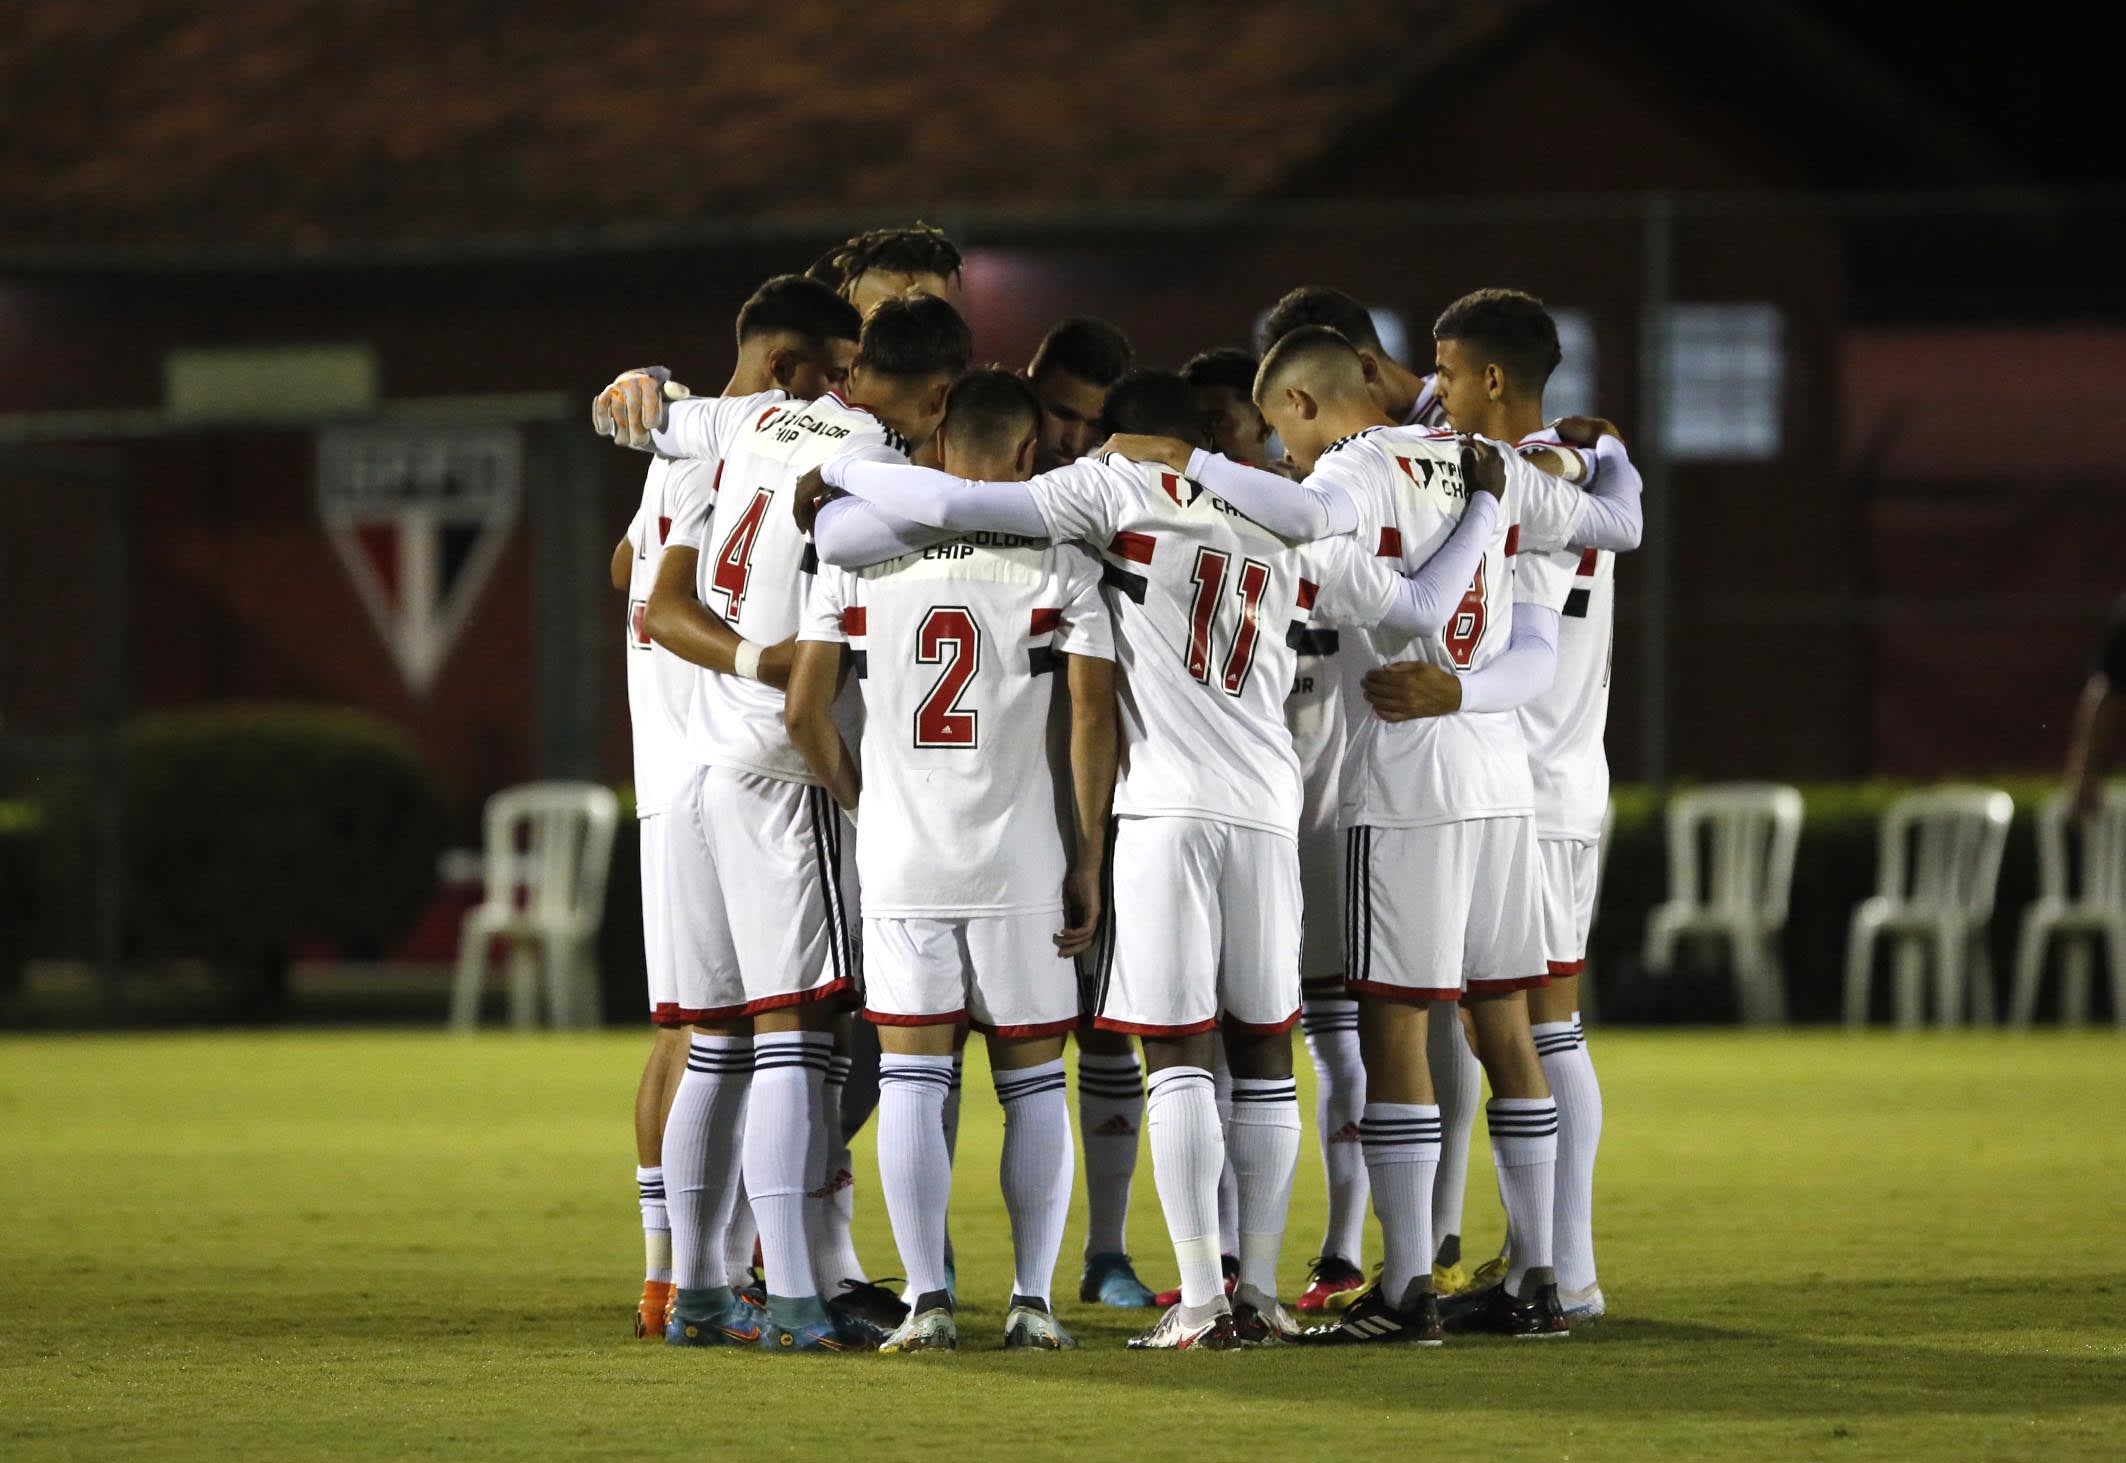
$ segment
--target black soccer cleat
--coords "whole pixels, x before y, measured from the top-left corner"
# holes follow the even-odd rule
[[[910,1315],[910,1308],[895,1292],[876,1282],[844,1279],[828,1303],[838,1314],[859,1320],[869,1327],[890,1334]]]
[[[1301,1345],[1344,1346],[1366,1344],[1397,1344],[1438,1348],[1444,1341],[1438,1299],[1419,1282],[1413,1282],[1400,1307],[1389,1304],[1377,1283],[1365,1290],[1343,1313],[1336,1323],[1309,1329],[1298,1338]]]
[[[1444,1329],[1451,1334],[1499,1334],[1517,1340],[1550,1340],[1570,1337],[1570,1322],[1562,1310],[1554,1280],[1537,1278],[1550,1272],[1532,1270],[1524,1280],[1525,1298],[1515,1298],[1502,1283],[1451,1298],[1443,1310]]]

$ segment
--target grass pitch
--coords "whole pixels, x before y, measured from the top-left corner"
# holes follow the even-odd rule
[[[1086,1349],[1063,1356],[994,1351],[1010,1269],[995,1172],[997,1121],[979,1052],[971,1053],[954,1220],[968,1349],[953,1357],[782,1357],[668,1350],[627,1336],[640,1263],[627,1114],[645,1040],[299,1034],[0,1040],[0,1459],[143,1459],[732,1457],[1126,1459],[1299,1456],[1541,1458],[2117,1458],[2126,1444],[2125,1047],[2109,1036],[1596,1035],[1593,1045],[1609,1104],[1598,1200],[1598,1245],[1612,1316],[1560,1345],[1454,1341],[1443,1351],[1138,1355],[1120,1349],[1141,1316],[1076,1305],[1073,1227],[1057,1300]],[[1303,1153],[1284,1277],[1294,1293],[1319,1230],[1321,1178],[1310,1146]],[[876,1271],[898,1270],[867,1150],[860,1157],[860,1244]],[[1171,1281],[1146,1155],[1131,1240],[1148,1281]],[[1468,1241],[1479,1252],[1499,1233],[1485,1158],[1472,1178]]]

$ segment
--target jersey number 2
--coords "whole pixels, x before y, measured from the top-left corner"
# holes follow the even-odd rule
[[[916,661],[926,665],[944,664],[944,669],[914,715],[914,745],[925,748],[975,748],[978,744],[979,712],[958,706],[958,699],[980,667],[981,631],[968,610],[961,607],[935,607],[928,612],[918,630]]]
[[[1209,685],[1212,677],[1212,628],[1230,562],[1228,554],[1203,547],[1198,553],[1192,573],[1195,589],[1191,612],[1187,665],[1192,678]],[[1236,588],[1241,601],[1240,622],[1220,675],[1220,685],[1226,694],[1238,697],[1245,685],[1258,644],[1260,604],[1271,578],[1269,566],[1257,560],[1243,559]]]
[[[768,490],[759,490],[724,542],[716,562],[711,582],[713,587],[724,595],[726,603],[724,618],[735,621],[741,614],[751,571],[750,561],[771,496]]]
[[[1443,634],[1444,643],[1453,666],[1462,670],[1469,670],[1476,649],[1483,637],[1487,619],[1485,563],[1480,560],[1470,586],[1449,618]]]

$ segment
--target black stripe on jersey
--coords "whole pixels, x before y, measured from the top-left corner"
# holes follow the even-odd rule
[[[801,560],[801,573],[808,575],[816,575],[819,567],[819,560],[815,544],[809,538],[806,542]]]
[[[1288,631],[1287,645],[1303,657],[1333,657],[1340,651],[1340,633],[1333,629],[1310,629],[1302,622],[1295,620]]]
[[[1585,618],[1589,613],[1590,591],[1585,588],[1574,588],[1569,593],[1562,612],[1563,617]]]
[[[866,650],[851,648],[849,654],[855,677],[859,679],[866,678],[868,670],[868,655]]]
[[[1148,586],[1145,576],[1128,571],[1112,564],[1103,566],[1102,581],[1104,586],[1118,590],[1140,605],[1145,602]]]
[[[1055,673],[1062,667],[1062,653],[1050,646],[1035,646],[1028,649],[1028,668],[1031,675],[1038,676]]]

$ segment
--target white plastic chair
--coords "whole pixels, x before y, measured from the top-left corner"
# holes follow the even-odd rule
[[[1666,971],[1674,964],[1676,943],[1685,935],[1723,937],[1728,943],[1739,1008],[1744,1023],[1776,1024],[1786,1020],[1786,991],[1778,945],[1787,917],[1803,811],[1802,795],[1789,785],[1733,782],[1678,792],[1667,808],[1670,895],[1649,914],[1644,957],[1649,970]],[[1701,836],[1709,835],[1710,859],[1701,859]]]
[[[2082,876],[2079,891],[2071,887],[2069,841],[2072,824],[2067,796],[2058,792],[2044,803],[2038,825],[2040,895],[2026,913],[2019,937],[2011,1020],[2017,1028],[2030,1026],[2050,944],[2065,936],[2062,952],[2061,1025],[2085,1024],[2094,954],[2099,943],[2106,947],[2111,972],[2114,1022],[2126,1028],[2126,789],[2107,789],[2095,813],[2081,830]]]
[[[595,1025],[599,1019],[599,986],[594,955],[618,818],[618,799],[611,789],[591,782],[538,782],[506,789],[490,798],[485,809],[485,894],[483,904],[468,912],[463,925],[451,1007],[451,1026],[464,1031],[475,1027],[491,944],[498,937],[508,942],[507,973],[511,1024],[527,1030],[538,1021],[538,977],[543,967],[550,1017],[556,1027]]]
[[[1986,941],[2013,805],[2006,792],[1980,787],[1945,787],[1899,797],[1885,813],[1879,834],[1878,893],[1856,906],[1849,933],[1844,1019],[1850,1027],[1866,1023],[1876,942],[1885,935],[1893,939],[1893,999],[1897,1025],[1908,1030],[1920,1025],[1924,978],[1930,953],[1934,971],[1936,1021],[1945,1028],[1958,1024],[1968,1007],[1975,1024],[1991,1025],[1996,1005],[1991,960]]]

